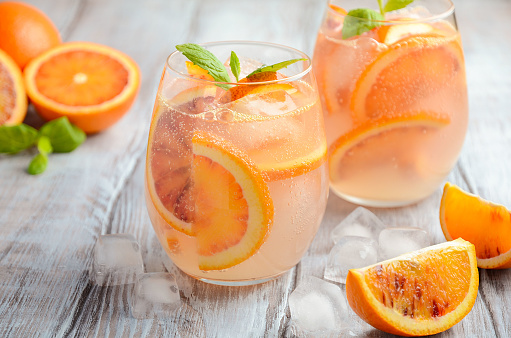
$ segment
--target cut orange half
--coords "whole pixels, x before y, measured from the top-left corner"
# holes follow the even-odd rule
[[[415,36],[403,39],[392,45],[384,52],[379,55],[364,71],[357,81],[351,98],[350,105],[355,123],[360,123],[368,119],[375,119],[385,116],[390,117],[416,110],[421,101],[428,98],[452,80],[458,73],[463,71],[464,63],[461,46],[458,40],[435,34],[420,36]]]
[[[479,278],[474,246],[466,241],[459,239],[429,247],[363,268],[350,270],[347,277],[346,290],[348,301],[353,310],[365,321],[374,327],[388,333],[405,336],[417,336],[430,335],[445,331],[455,325],[470,312],[476,300],[479,282]]]
[[[129,109],[134,101],[139,89],[140,79],[140,72],[136,63],[128,56],[121,52],[106,46],[87,42],[71,42],[62,44],[49,50],[32,60],[25,69],[24,74],[27,93],[37,111],[43,118],[50,120],[63,116],[67,116],[71,122],[75,124],[87,133],[95,133],[109,127],[121,118]]]
[[[421,112],[417,113],[410,113],[399,117],[391,118],[383,117],[375,121],[369,120],[347,133],[338,138],[329,148],[329,169],[331,181],[336,181],[341,180],[342,172],[352,167],[351,162],[357,163],[353,168],[361,168],[359,167],[371,168],[375,164],[384,162],[396,157],[405,157],[410,153],[409,149],[411,142],[415,141],[420,142],[421,137],[426,137],[437,129],[445,126],[450,123],[449,117],[427,112]],[[408,132],[408,137],[405,137],[405,132]],[[402,141],[408,139],[407,143]]]
[[[440,206],[440,222],[445,238],[450,241],[457,238],[462,238],[474,244],[475,246],[478,264],[479,268],[492,269],[502,269],[511,267],[511,212],[503,206],[482,199],[478,196],[465,192],[455,185],[448,183],[445,184]]]
[[[26,115],[27,109],[27,99],[23,81],[22,73],[13,59],[0,49],[0,125],[14,125],[22,123]]]

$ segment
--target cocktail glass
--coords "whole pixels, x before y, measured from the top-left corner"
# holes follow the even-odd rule
[[[180,52],[174,52],[168,58],[160,81],[150,127],[146,165],[146,203],[151,221],[162,246],[175,265],[190,276],[210,283],[226,285],[244,285],[260,283],[280,275],[295,266],[308,248],[320,224],[325,209],[328,192],[327,149],[323,118],[310,58],[298,50],[271,43],[231,41],[201,45],[228,65],[231,51],[235,51],[240,60],[241,70],[239,83],[231,74],[231,83],[214,82],[205,71],[192,63]],[[247,78],[245,77],[263,64],[269,65],[296,58],[304,59],[276,72]]]
[[[466,134],[468,119],[468,106],[464,59],[460,36],[457,28],[453,3],[449,0],[416,1],[404,8],[388,11],[380,21],[354,17],[347,12],[356,8],[371,8],[381,16],[377,0],[330,0],[317,37],[313,60],[313,65],[323,106],[329,154],[330,185],[334,193],[349,201],[366,206],[387,207],[407,205],[425,198],[436,190],[456,163]]]

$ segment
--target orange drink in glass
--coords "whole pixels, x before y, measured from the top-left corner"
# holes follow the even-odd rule
[[[456,163],[466,134],[468,119],[468,104],[463,51],[454,13],[454,6],[450,0],[415,1],[404,8],[394,8],[376,0],[364,1],[330,0],[316,42],[313,61],[324,112],[329,155],[330,186],[337,195],[349,201],[366,206],[387,207],[406,205],[425,198],[437,189]],[[364,7],[372,7],[372,15],[370,19],[360,13],[369,11]]]
[[[295,49],[267,43],[233,41],[200,45],[226,63],[223,71],[232,72],[227,66],[232,60],[231,51],[235,51],[240,66],[238,79],[231,73],[228,82],[220,82],[214,79],[208,71],[188,60],[182,52],[175,51],[167,60],[160,83],[151,121],[146,160],[146,203],[152,224],[163,248],[176,266],[192,277],[215,284],[230,285],[256,284],[274,278],[295,266],[308,248],[319,226],[325,209],[328,192],[327,149],[322,112],[309,57]],[[264,64],[272,64],[291,59],[301,59],[277,71],[267,71],[249,74]]]

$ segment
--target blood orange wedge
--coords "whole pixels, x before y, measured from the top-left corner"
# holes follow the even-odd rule
[[[438,91],[455,77],[463,70],[464,64],[463,55],[459,41],[455,39],[450,39],[440,35],[432,34],[423,36],[415,36],[403,39],[390,46],[388,50],[380,54],[364,71],[357,81],[351,99],[350,105],[355,123],[359,123],[369,119],[379,118],[383,116],[396,116],[417,109],[418,104]]]
[[[88,133],[98,132],[110,126],[120,119],[129,109],[134,101],[139,89],[140,79],[140,72],[136,63],[128,56],[121,52],[109,47],[88,42],[73,42],[62,44],[49,50],[32,60],[25,69],[24,74],[27,93],[37,111],[43,118],[50,120],[66,115],[70,121]]]
[[[350,270],[347,277],[346,290],[348,301],[353,310],[364,320],[374,327],[389,333],[405,336],[418,336],[429,335],[445,331],[455,325],[469,313],[476,301],[479,279],[474,245],[466,241],[460,239],[429,247],[363,268]]]
[[[502,269],[511,267],[511,212],[503,206],[482,199],[475,195],[465,192],[455,185],[447,183],[445,184],[440,206],[440,222],[445,238],[449,241],[460,237],[474,244],[476,251],[478,267],[488,269]]]
[[[14,60],[1,50],[0,51],[0,125],[14,125],[23,122],[27,111],[27,100],[22,74]]]
[[[409,149],[414,149],[413,145],[421,143],[423,139],[435,133],[438,128],[442,128],[450,123],[449,117],[440,115],[430,112],[420,112],[418,113],[411,113],[398,117],[388,118],[384,116],[375,121],[367,121],[337,139],[329,148],[329,169],[331,181],[335,182],[342,179],[343,173],[348,170],[359,170],[359,168],[369,168],[386,163],[392,159],[398,159],[402,161],[407,161],[409,156],[414,156]],[[408,140],[403,143],[403,139]]]

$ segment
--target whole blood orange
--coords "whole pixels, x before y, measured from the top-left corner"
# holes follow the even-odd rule
[[[429,247],[363,268],[350,270],[347,277],[346,288],[348,301],[353,310],[364,320],[374,327],[389,333],[405,336],[422,336],[442,332],[452,327],[468,314],[475,303],[479,281],[474,245],[461,239],[452,241]]]
[[[50,120],[63,116],[67,116],[71,122],[75,124],[87,133],[99,132],[115,123],[128,111],[135,99],[139,89],[140,81],[140,72],[136,63],[126,54],[106,46],[88,42],[72,42],[62,44],[47,51],[31,61],[24,71],[24,75],[27,93],[37,111],[43,118]]]
[[[15,62],[4,52],[0,49],[0,125],[12,125],[21,123],[24,119],[27,111],[27,99],[25,89],[23,83],[23,78],[21,72]]]
[[[440,221],[443,233],[447,240],[452,240],[460,237],[474,244],[476,249],[478,267],[489,269],[502,269],[511,267],[511,212],[503,206],[486,201],[477,196],[463,191],[455,185],[446,182],[444,189],[440,207]]]
[[[0,48],[10,55],[22,70],[30,60],[47,50],[61,43],[61,38],[57,29],[48,16],[34,6],[20,2],[14,2],[9,1],[0,3]]]

